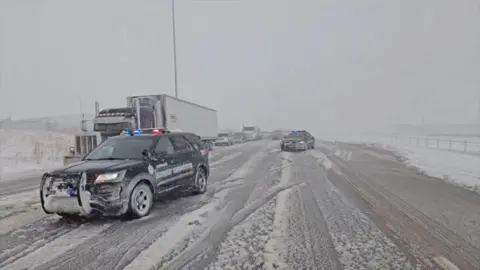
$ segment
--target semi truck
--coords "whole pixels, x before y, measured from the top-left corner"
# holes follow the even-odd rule
[[[259,127],[255,125],[251,126],[248,126],[242,125],[242,131],[245,135],[246,139],[249,141],[260,140],[261,138],[260,131]]]
[[[112,136],[116,136],[127,130],[156,128],[174,131],[179,131],[195,133],[210,147],[217,138],[218,129],[217,116],[217,111],[207,107],[164,94],[152,95],[130,96],[126,98],[126,107],[110,108],[101,110],[97,109],[96,115],[92,121],[93,125],[93,133],[82,133],[75,136],[76,145],[70,149],[70,154],[64,158],[64,163],[69,163],[79,160],[101,142]]]

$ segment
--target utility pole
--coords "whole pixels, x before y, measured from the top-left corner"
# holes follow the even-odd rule
[[[176,37],[175,8],[175,0],[172,0],[171,2],[172,14],[172,25],[173,45],[173,51],[174,71],[174,81],[175,97],[178,98],[178,84],[177,65],[176,45]]]

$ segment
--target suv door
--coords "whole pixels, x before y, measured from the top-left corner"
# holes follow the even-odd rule
[[[308,132],[306,133],[307,135],[307,141],[310,148],[314,148],[315,142],[315,140],[313,136]]]
[[[181,185],[186,186],[190,186],[192,182],[191,179],[194,173],[194,161],[197,155],[194,148],[190,142],[183,135],[179,134],[171,135],[169,137],[174,147],[175,152],[174,157],[175,162],[175,166],[173,169],[173,176],[177,181]]]
[[[188,134],[184,136],[191,142],[191,143],[195,149],[196,152],[200,154],[200,157],[206,158],[206,161],[203,162],[208,163],[208,146],[203,142],[202,142],[200,138],[194,134]]]
[[[160,137],[155,147],[155,152],[157,159],[154,165],[155,177],[156,181],[157,191],[160,192],[168,191],[174,188],[179,185],[174,177],[173,173],[173,169],[176,165],[175,153],[174,146],[166,135]]]

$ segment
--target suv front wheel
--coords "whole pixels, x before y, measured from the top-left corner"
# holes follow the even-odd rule
[[[138,183],[134,188],[130,196],[129,207],[129,214],[134,218],[140,218],[148,215],[152,208],[154,199],[152,190],[148,184],[144,183]]]

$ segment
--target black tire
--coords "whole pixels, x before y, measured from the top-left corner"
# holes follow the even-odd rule
[[[78,221],[82,219],[82,217],[78,214],[61,213],[57,213],[57,215],[58,215],[65,219],[66,220]]]
[[[153,203],[154,199],[153,192],[151,188],[147,183],[141,182],[136,185],[133,189],[130,195],[129,204],[129,209],[127,213],[128,216],[134,218],[141,218],[147,216],[150,212],[153,207]],[[138,199],[141,199],[139,203]]]
[[[202,194],[206,192],[207,188],[208,179],[204,168],[198,168],[194,176],[192,186],[192,190],[193,194]]]
[[[53,212],[50,212],[45,209],[44,192],[44,187],[46,180],[46,179],[44,176],[41,181],[40,188],[40,193],[39,191],[41,206],[43,210],[46,214],[53,214]]]

